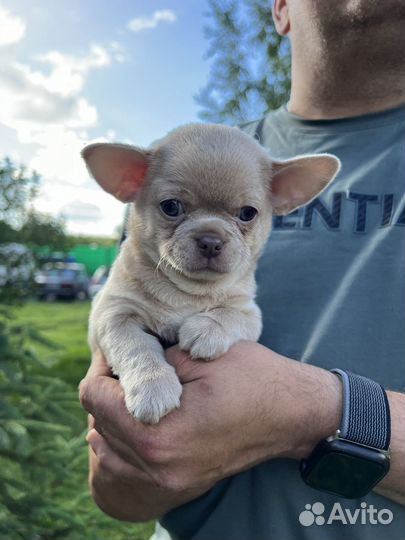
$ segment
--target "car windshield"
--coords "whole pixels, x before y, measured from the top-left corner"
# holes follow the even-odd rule
[[[45,275],[48,277],[55,277],[63,279],[74,279],[78,273],[78,271],[77,270],[69,269],[53,269],[45,271]]]
[[[99,267],[95,272],[92,278],[93,283],[99,284],[107,275],[107,271],[106,267],[102,266],[103,267]]]

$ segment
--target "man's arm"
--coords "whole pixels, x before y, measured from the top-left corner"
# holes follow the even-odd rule
[[[89,432],[89,441],[94,453],[91,458],[91,486],[96,501],[104,511],[120,519],[139,521],[161,516],[169,510],[195,498],[206,491],[221,479],[249,468],[261,462],[278,457],[289,457],[297,460],[308,456],[317,443],[335,432],[340,425],[342,406],[342,390],[339,378],[328,371],[283,357],[255,343],[241,342],[235,346],[224,356],[211,363],[192,361],[176,347],[168,350],[168,358],[175,367],[184,386],[181,407],[166,417],[157,426],[145,426],[133,419],[126,411],[119,382],[109,376],[108,368],[101,358],[96,359],[81,388],[82,403],[95,418],[95,428]],[[399,415],[393,409],[392,471],[381,484],[382,494],[398,502],[403,495],[405,482],[403,433],[405,429]]]
[[[375,491],[380,494],[400,504],[405,504],[405,395],[400,393],[392,392],[386,392],[390,406],[391,418],[391,463],[390,470],[386,477],[376,486]]]

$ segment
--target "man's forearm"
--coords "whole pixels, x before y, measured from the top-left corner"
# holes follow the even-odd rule
[[[287,424],[292,427],[285,430],[285,441],[290,450],[284,455],[296,459],[300,459],[308,457],[315,445],[328,436],[333,435],[340,426],[342,410],[342,387],[339,377],[323,369],[313,366],[297,362],[290,365],[288,383],[291,387],[285,389],[286,394],[291,392],[291,404],[289,410],[285,412],[289,417]],[[391,413],[391,464],[389,473],[375,488],[376,492],[398,503],[404,503],[405,497],[405,395],[400,393],[387,392]]]
[[[391,461],[390,470],[386,477],[376,486],[375,491],[380,494],[392,500],[401,504],[405,504],[405,394],[393,392],[387,392],[391,414]]]
[[[330,372],[312,365],[303,363],[280,356],[280,361],[276,366],[272,366],[274,383],[272,391],[277,396],[278,408],[278,421],[280,429],[278,434],[283,451],[274,455],[275,444],[272,440],[271,449],[268,458],[281,457],[286,457],[299,460],[307,457],[318,443],[332,434],[339,428],[342,414],[342,394],[341,383],[338,377]],[[263,349],[270,359],[275,353],[268,349]],[[274,407],[274,397],[269,400],[269,407]],[[274,373],[275,367],[279,369],[279,374]],[[267,412],[271,416],[271,409]]]
[[[390,470],[386,477],[373,489],[378,493],[400,504],[404,504],[405,500],[405,395],[393,392],[387,392],[390,406],[391,416],[391,444],[390,449],[391,457]],[[336,417],[333,412],[334,402],[339,409],[336,400],[332,393],[328,407],[320,407],[316,414],[313,416],[310,405],[303,400],[300,402],[304,415],[307,419],[307,444],[299,447],[297,453],[291,456],[297,459],[308,457],[311,451],[311,446],[312,442],[316,442],[314,434],[319,433],[320,426],[329,426],[332,428],[336,421]],[[336,429],[331,429],[329,435],[333,435]],[[320,442],[320,437],[317,442]]]

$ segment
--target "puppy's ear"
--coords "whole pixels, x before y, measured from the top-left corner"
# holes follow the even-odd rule
[[[134,200],[144,181],[147,171],[149,165],[148,160],[151,152],[145,150],[127,145],[103,143],[97,143],[86,146],[81,153],[90,173],[104,190],[113,195],[122,202],[128,202]]]
[[[271,196],[274,215],[286,215],[296,209],[310,202],[326,188],[336,176],[340,169],[340,160],[335,156],[328,154],[318,154],[316,155],[306,155],[300,156],[284,161],[272,160]]]

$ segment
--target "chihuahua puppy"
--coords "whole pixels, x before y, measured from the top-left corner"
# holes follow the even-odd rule
[[[261,313],[255,302],[255,266],[271,230],[272,215],[285,215],[315,198],[334,178],[340,167],[338,158],[327,154],[301,156],[285,161],[275,160],[252,138],[238,129],[214,124],[191,124],[175,130],[149,150],[120,144],[92,144],[84,148],[82,155],[90,173],[105,191],[131,206],[128,234],[106,284],[93,301],[89,324],[89,342],[92,350],[101,349],[124,390],[126,405],[131,414],[144,423],[156,423],[179,405],[182,388],[174,369],[165,359],[163,343],[177,343],[195,359],[212,360],[222,355],[238,340],[258,340],[261,332]]]

